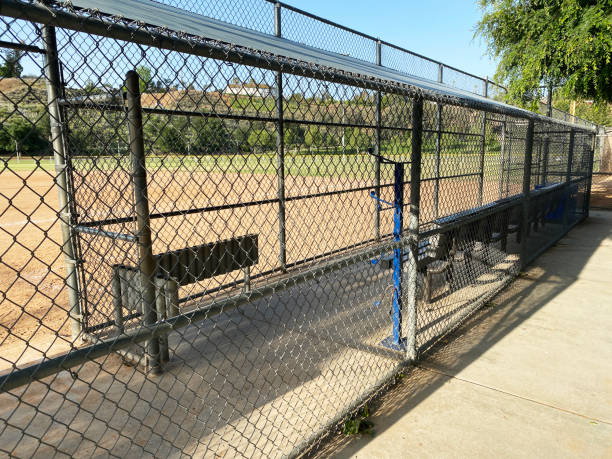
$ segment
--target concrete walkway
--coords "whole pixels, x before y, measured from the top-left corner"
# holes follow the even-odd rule
[[[590,218],[542,256],[508,289],[500,294],[493,303],[467,322],[456,334],[428,355],[374,406],[375,435],[353,439],[338,435],[319,454],[359,458],[394,457],[612,457],[612,212],[592,211]]]

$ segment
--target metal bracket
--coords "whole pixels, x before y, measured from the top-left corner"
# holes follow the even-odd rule
[[[394,206],[394,204],[388,201],[384,200],[377,196],[375,192],[371,191],[369,196],[378,202],[377,206],[379,210],[383,210],[392,209]],[[383,208],[380,204],[381,202],[388,205],[390,207]]]

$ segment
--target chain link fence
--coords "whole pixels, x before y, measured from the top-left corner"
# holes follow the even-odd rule
[[[310,450],[332,428],[393,381],[393,377],[507,285],[519,270],[588,215],[595,129],[547,118],[475,96],[460,96],[382,78],[373,78],[149,24],[99,10],[76,8],[90,0],[45,3],[5,0],[0,10],[3,77],[0,81],[0,179],[0,290],[3,299],[0,326],[0,451],[13,456],[295,456]],[[195,2],[193,11],[241,26],[235,30],[279,36],[339,54],[360,53],[357,58],[407,73],[417,68],[447,83],[453,71],[380,41],[368,49],[359,42],[369,37],[325,23],[285,5],[260,2],[256,6]]]

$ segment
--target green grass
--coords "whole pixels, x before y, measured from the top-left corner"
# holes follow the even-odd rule
[[[54,171],[54,166],[53,157],[48,157],[36,158],[26,157],[19,160],[12,158],[8,160],[4,159],[0,159],[0,173],[5,172],[7,169],[18,172],[23,171],[32,171],[36,169],[41,169],[49,171]]]
[[[146,158],[147,168],[150,172],[161,170],[218,173],[276,175],[277,165],[276,153],[272,151],[267,152],[238,154],[230,155],[153,155]],[[339,152],[296,150],[289,148],[285,154],[285,173],[289,176],[318,177],[342,177],[354,179],[373,179],[375,171],[375,160],[367,154],[351,152],[343,155]],[[457,149],[446,149],[441,156],[441,175],[453,175],[478,171],[480,153],[462,153]],[[120,156],[98,156],[73,158],[72,162],[74,169],[83,173],[97,169],[105,172],[121,169],[127,171],[131,169],[130,158],[126,155]],[[54,170],[51,157],[41,159],[23,158],[19,161],[15,159],[1,160],[0,165],[3,170],[7,168],[16,171],[29,171],[39,168]],[[424,178],[434,177],[434,153],[426,151],[423,156],[422,173]],[[491,161],[487,159],[496,156],[498,152],[488,152],[485,161],[485,174],[496,175],[499,167],[497,159]],[[393,165],[381,165],[382,180],[391,179],[393,172]],[[407,155],[398,155],[393,152],[383,151],[384,156],[405,160],[409,159]],[[405,173],[408,177],[408,165]]]

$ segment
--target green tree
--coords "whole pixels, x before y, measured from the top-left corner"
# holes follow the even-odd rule
[[[16,148],[22,153],[30,155],[40,155],[49,153],[50,145],[40,128],[30,121],[22,117],[13,117],[3,123],[0,132],[0,151],[5,154],[11,154],[15,152]]]
[[[145,124],[143,128],[145,140],[148,144],[152,146],[152,150],[157,153],[182,154],[186,152],[187,148],[183,123],[160,116],[152,116]]]
[[[589,120],[600,125],[604,125],[608,126],[612,125],[612,110],[610,104],[604,101],[578,100],[575,105],[575,115],[581,118]],[[559,91],[555,91],[553,94],[553,106],[558,109],[570,113],[572,100]]]
[[[252,130],[248,137],[248,144],[254,149],[258,148],[264,150],[271,149],[275,147],[276,141],[276,137],[269,132],[265,129],[260,129],[258,130]]]
[[[508,99],[536,109],[538,102],[536,95],[538,87],[545,85],[561,86],[567,96],[576,99],[592,99],[596,101],[612,101],[612,6],[611,0],[480,0],[483,16],[477,27],[476,34],[482,36],[488,43],[490,55],[500,59],[495,79],[506,84],[509,90]]]
[[[304,137],[304,144],[309,147],[316,146],[314,147],[321,146],[323,142],[323,136],[321,131],[318,126],[309,126],[306,131]]]
[[[143,65],[141,65],[136,68],[136,72],[138,73],[140,81],[139,84],[140,92],[143,93],[149,92],[153,86],[153,82],[152,73],[151,69]]]
[[[20,77],[23,71],[23,67],[20,63],[21,57],[23,56],[23,52],[18,50],[7,50],[4,54],[4,62],[0,66],[0,78],[15,77]]]
[[[285,127],[284,134],[284,141],[286,145],[295,145],[304,143],[304,139],[305,133],[304,129],[298,125],[293,126],[289,126]]]
[[[348,148],[356,152],[365,151],[370,146],[371,140],[369,136],[364,132],[357,128],[347,128],[345,135],[345,142]]]
[[[233,143],[229,132],[223,121],[217,118],[196,118],[191,120],[191,130],[193,134],[191,141],[191,148],[194,153],[214,154],[227,153]]]

